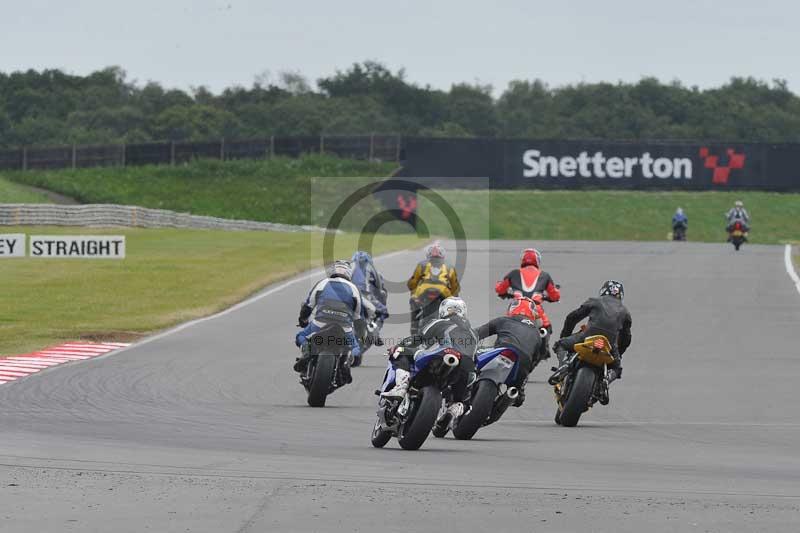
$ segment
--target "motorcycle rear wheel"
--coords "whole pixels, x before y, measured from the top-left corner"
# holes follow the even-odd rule
[[[406,450],[416,450],[420,448],[427,438],[431,431],[436,420],[437,415],[441,406],[442,396],[438,388],[434,386],[426,386],[420,390],[416,408],[409,419],[402,424],[401,431],[398,441],[401,447]]]
[[[485,379],[479,381],[476,385],[476,391],[472,399],[471,409],[458,420],[453,427],[453,435],[456,439],[463,440],[470,440],[486,421],[491,413],[498,391],[497,385],[492,381]]]
[[[567,427],[572,427],[576,426],[583,412],[587,411],[589,401],[594,387],[596,376],[595,372],[591,367],[584,366],[578,369],[578,370],[569,392],[569,396],[564,403],[560,415],[560,425]]]
[[[307,403],[310,407],[324,407],[325,405],[327,396],[330,391],[332,385],[336,362],[336,356],[327,354],[318,355],[308,391]]]

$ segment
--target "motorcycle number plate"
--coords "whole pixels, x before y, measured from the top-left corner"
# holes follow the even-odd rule
[[[497,358],[499,364],[503,366],[505,368],[509,368],[513,367],[514,363],[513,361],[506,357],[502,355]]]

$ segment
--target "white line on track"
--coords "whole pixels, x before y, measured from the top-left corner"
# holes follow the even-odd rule
[[[792,280],[799,294],[800,292],[800,277],[797,273],[794,266],[792,259],[792,250],[790,244],[786,244],[784,257],[786,270],[789,276]]]

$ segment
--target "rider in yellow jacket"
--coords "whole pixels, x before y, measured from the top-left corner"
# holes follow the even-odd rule
[[[445,262],[445,248],[437,242],[426,248],[426,259],[418,263],[411,277],[407,282],[407,286],[411,294],[410,302],[411,312],[411,326],[412,334],[416,333],[417,329],[422,326],[421,322],[428,314],[425,309],[437,309],[441,300],[453,296],[458,296],[460,292],[460,287],[456,270]],[[442,298],[432,302],[422,302],[419,298],[424,295],[427,290],[433,288],[440,292]]]

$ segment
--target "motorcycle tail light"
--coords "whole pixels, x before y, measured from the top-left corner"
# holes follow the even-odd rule
[[[450,355],[454,356],[459,359],[460,359],[462,354],[459,351],[452,348],[445,348],[442,352],[446,355]]]
[[[605,347],[605,343],[603,339],[596,339],[593,343],[593,347],[598,350],[603,350]]]

